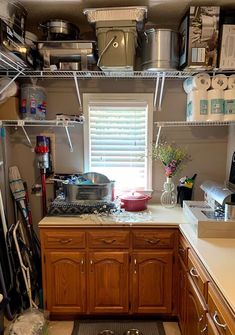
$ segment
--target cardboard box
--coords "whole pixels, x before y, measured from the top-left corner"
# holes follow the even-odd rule
[[[220,7],[216,6],[191,6],[188,12],[183,19],[180,25],[179,30],[181,34],[182,40],[180,51],[180,69],[196,69],[209,70],[215,68],[217,64],[219,25],[219,21]]]
[[[8,100],[1,104],[0,105],[0,120],[16,120],[20,119],[19,106],[19,98],[15,97],[9,97]]]
[[[222,26],[222,35],[220,48],[219,67],[220,69],[227,70],[234,70],[235,68],[235,25],[227,25],[227,24]]]

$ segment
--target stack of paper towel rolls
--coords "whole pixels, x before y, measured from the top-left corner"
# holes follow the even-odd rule
[[[211,82],[209,74],[205,73],[201,73],[186,79],[183,84],[184,89],[187,94],[187,100],[186,121],[204,121],[208,120],[208,94],[207,90],[210,88]]]
[[[228,87],[224,92],[224,120],[227,121],[235,121],[235,75],[230,75],[228,78]]]
[[[217,74],[210,78],[209,74],[205,73],[201,73],[186,79],[183,85],[184,89],[187,94],[187,112],[186,121],[235,121],[235,75],[227,76],[223,74]]]

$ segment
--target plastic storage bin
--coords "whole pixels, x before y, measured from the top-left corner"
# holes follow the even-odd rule
[[[98,46],[99,58],[97,64],[103,71],[133,71],[135,59],[135,55],[137,40],[136,21],[117,21],[113,22],[109,21],[105,21],[101,22],[96,22],[96,34],[98,42]]]
[[[27,85],[22,85],[21,90],[21,105],[20,110],[22,119],[26,119],[33,120],[31,119],[41,120],[45,119],[46,115],[46,92],[44,88],[39,86],[26,84]]]

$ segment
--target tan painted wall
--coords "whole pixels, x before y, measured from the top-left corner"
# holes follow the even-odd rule
[[[196,181],[194,196],[195,199],[202,199],[202,193],[199,187],[202,181],[206,179],[211,179],[220,182],[224,181],[228,172],[227,151],[227,144],[231,152],[235,136],[234,131],[229,133],[229,145],[228,142],[228,132],[227,127],[173,127],[171,128],[162,128],[162,135],[169,140],[174,140],[181,145],[187,146],[192,157],[192,161],[184,168],[180,176],[186,175],[191,176],[196,172],[198,175]],[[83,165],[83,139],[82,126],[79,126],[74,129],[70,129],[72,141],[74,146],[74,152],[71,154],[64,129],[58,128],[49,129],[35,128],[29,130],[30,137],[34,146],[35,144],[35,136],[41,131],[50,131],[56,134],[56,172],[72,173],[82,171]],[[75,87],[73,80],[47,80],[38,82],[39,85],[43,85],[47,91],[48,110],[47,119],[55,119],[56,113],[75,114],[79,111]],[[35,164],[35,155],[27,145],[27,142],[21,130],[11,130],[11,148],[12,152],[10,164],[17,164],[19,168],[23,178],[27,180],[29,189],[34,184],[40,182],[39,172]],[[139,92],[154,93],[155,82],[152,80],[109,80],[103,79],[98,81],[94,80],[79,80],[79,86],[82,93],[86,93],[113,92],[118,93]],[[185,120],[185,113],[186,95],[182,88],[182,80],[167,80],[165,87],[163,99],[162,112],[154,111],[154,121],[171,120]],[[163,169],[159,162],[153,162],[153,184],[154,194],[153,201],[158,201],[160,196],[164,179],[164,174]],[[41,207],[40,198],[30,194],[31,205],[35,224],[41,219]],[[156,139],[157,127],[154,127],[154,137]],[[48,186],[50,192],[47,193],[52,194],[52,186]]]

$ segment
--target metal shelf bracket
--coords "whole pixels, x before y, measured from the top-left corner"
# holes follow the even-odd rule
[[[157,148],[159,143],[161,131],[162,126],[159,126],[157,135],[156,139],[155,148]]]
[[[75,86],[77,94],[77,98],[78,98],[80,113],[82,110],[82,105],[80,92],[78,82],[77,76],[75,71],[73,74],[74,78]]]
[[[155,86],[154,101],[154,107],[156,107],[157,98],[159,85],[160,77],[159,73],[158,73]]]
[[[17,125],[17,126],[21,127],[22,130],[28,142],[31,147],[32,149],[33,147],[32,143],[25,129],[24,124],[25,126],[24,120],[18,120]]]
[[[71,140],[70,134],[68,128],[68,122],[65,121],[64,124],[64,126],[66,133],[70,148],[70,152],[73,152],[73,146]]]
[[[163,72],[161,84],[160,94],[159,98],[158,111],[161,111],[162,100],[164,87],[166,74],[167,73]]]

